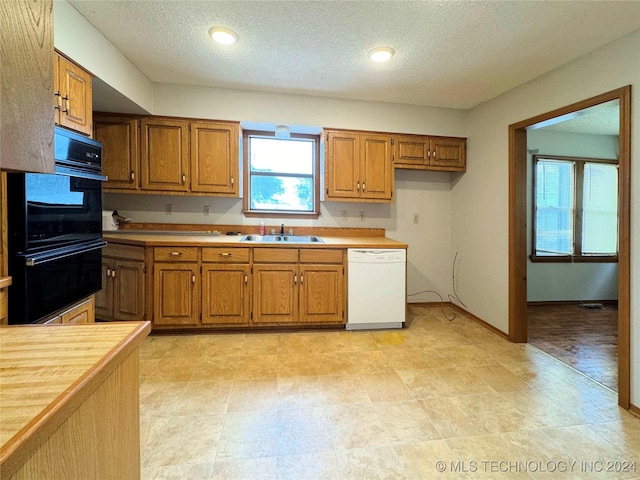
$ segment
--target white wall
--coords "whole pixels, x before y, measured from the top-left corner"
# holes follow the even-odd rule
[[[65,0],[55,0],[53,9],[54,29],[54,42],[55,48],[62,52],[111,87],[147,111],[151,111],[153,104],[153,93],[152,82],[145,76],[77,11]]]
[[[640,64],[637,60],[640,49],[640,31],[637,31],[592,53],[508,92],[471,110],[469,114],[468,170],[452,185],[452,232],[453,250],[459,250],[462,262],[459,273],[459,291],[471,312],[503,331],[508,331],[508,125],[629,84],[634,88],[632,111],[632,164],[640,160],[640,132],[638,128],[640,117]],[[633,404],[640,405],[640,294],[638,283],[640,272],[640,255],[632,254],[631,277],[631,399]],[[640,210],[640,168],[632,168],[631,223],[631,252],[640,252],[640,223],[637,216]]]
[[[550,263],[542,262],[534,263],[527,259],[527,301],[592,301],[617,299],[618,275],[617,263]],[[606,159],[618,159],[618,136],[608,135],[592,135],[546,130],[545,128],[527,131],[527,147],[529,151],[536,150],[538,154]],[[533,195],[532,191],[533,177],[532,171],[533,155],[528,153],[527,210],[527,256],[532,254],[532,225]]]

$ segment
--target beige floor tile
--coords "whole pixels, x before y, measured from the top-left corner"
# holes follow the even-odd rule
[[[446,368],[469,367],[474,367],[496,365],[496,361],[490,358],[486,353],[486,349],[475,345],[461,345],[457,346],[451,346],[444,348],[442,347],[432,350],[433,354],[428,359],[428,366],[434,368]]]
[[[305,347],[303,340],[304,335],[302,335],[296,332],[289,333],[277,334],[277,354],[299,354],[302,352],[306,352]]]
[[[141,415],[140,418],[140,461],[142,467],[146,467],[156,448],[164,439],[163,433],[170,418],[170,416],[163,416],[153,414],[149,415]]]
[[[391,372],[395,370],[387,361],[385,355],[382,351],[377,350],[373,351],[359,351],[350,353],[351,361],[354,367],[354,373],[378,373]]]
[[[166,383],[145,383],[140,385],[139,396],[141,415],[169,415],[173,413],[179,404],[182,394],[188,383],[164,382]]]
[[[374,408],[390,442],[395,443],[404,443],[419,442],[427,440],[439,439],[440,436],[436,429],[427,416],[423,408],[415,401],[382,403],[375,404]]]
[[[197,346],[198,350],[202,356],[209,357],[238,356],[244,354],[244,346],[245,334],[239,334],[209,333],[197,336],[198,340]]]
[[[163,356],[154,366],[155,370],[152,372],[148,371],[144,376],[144,383],[159,382],[189,382],[193,374],[199,368],[199,358],[196,359],[188,357],[169,357]]]
[[[213,414],[226,414],[229,403],[229,400],[233,385],[233,381],[219,381],[215,382],[190,382],[185,388],[174,410],[174,414],[179,416],[202,415],[202,413]]]
[[[392,349],[400,347],[407,348],[407,336],[404,330],[382,330],[371,332],[371,336],[379,349]]]
[[[334,443],[338,452],[344,449],[362,448],[367,447],[385,445],[389,443],[388,438],[373,406],[369,405],[346,405],[344,406],[327,407],[327,411]]]
[[[204,415],[198,416],[179,417],[175,416],[168,420],[163,433],[163,441],[158,444],[153,455],[148,463],[148,467],[176,465],[183,463],[206,463],[214,460],[225,418],[223,415]]]
[[[272,410],[277,407],[278,391],[277,379],[240,380],[235,380],[229,399],[227,413],[258,410]]]
[[[431,366],[429,362],[429,352],[419,349],[406,347],[408,348],[396,348],[383,350],[386,362],[392,367],[397,370],[429,368]]]
[[[393,445],[400,464],[407,479],[412,480],[437,479],[442,479],[446,480],[451,479],[469,478],[469,476],[460,472],[458,468],[459,464],[458,459],[447,444],[442,440],[434,440],[430,441],[420,442],[406,444]]]
[[[263,458],[256,458],[233,460],[222,460],[216,461],[210,480],[276,480],[277,476],[277,461],[276,457],[267,457]]]
[[[379,350],[374,339],[368,331],[347,331],[338,333],[339,338],[341,339],[346,350],[353,352],[370,351]]]
[[[401,480],[406,478],[404,472],[392,447],[388,445],[378,447],[364,448],[341,451],[337,454],[342,480],[369,480],[386,479]]]
[[[324,405],[325,401],[320,381],[317,376],[312,376],[308,377],[281,377],[277,379],[277,408],[284,410],[288,409],[305,408],[320,406]]]
[[[535,428],[535,425],[531,422],[511,404],[507,398],[501,394],[487,394],[489,395],[461,396],[456,398],[457,404],[470,416],[474,416],[476,421],[483,425],[486,430],[492,433],[505,432],[520,430],[527,430]]]
[[[210,478],[213,466],[213,461],[202,463],[173,465],[167,466],[157,466],[146,468],[142,468],[141,473],[141,480],[183,480],[187,479],[192,480],[209,480]]]
[[[369,404],[370,400],[359,375],[340,375],[336,376],[323,376],[318,378],[321,386],[321,393],[327,405],[362,404]]]
[[[457,397],[429,397],[431,398],[419,400],[428,417],[433,424],[440,435],[444,439],[485,434],[490,433],[487,429],[474,413],[462,407]]]
[[[288,410],[278,410],[277,419],[277,456],[285,455],[315,453],[329,451],[334,451],[334,447],[329,420],[323,407]]]
[[[216,462],[220,460],[256,458],[267,457],[275,457],[277,453],[277,410],[257,411],[226,414],[224,428],[221,435],[216,458]]]
[[[305,376],[313,376],[317,375],[315,359],[303,350],[298,350],[298,353],[293,353],[277,354],[277,376],[280,377]]]
[[[470,369],[475,375],[491,387],[495,391],[499,393],[522,391],[527,391],[531,386],[525,382],[517,375],[512,372],[502,365],[486,365],[488,366],[475,367]]]
[[[201,357],[193,361],[197,363],[191,379],[192,382],[203,381],[234,380],[236,377],[238,361],[238,357],[228,356],[223,356],[219,357]]]
[[[314,361],[316,369],[318,375],[329,375],[352,374],[358,373],[358,370],[352,361],[351,354],[345,350],[340,352],[324,353],[319,353],[311,354],[310,356]]]
[[[147,382],[148,379],[150,384],[157,378],[158,366],[160,362],[160,358],[141,358],[139,361],[139,380],[141,384]]]
[[[413,397],[396,372],[391,372],[387,373],[365,374],[360,374],[360,378],[364,387],[372,402],[384,402],[412,400]]]
[[[163,358],[191,357],[200,356],[202,355],[202,349],[200,345],[201,340],[199,335],[184,335],[175,337],[175,341],[170,346],[163,354]]]
[[[335,451],[331,451],[309,454],[278,456],[277,463],[277,476],[278,480],[335,480],[340,479],[340,473]]]
[[[140,359],[159,359],[164,355],[166,351],[170,349],[177,339],[177,337],[161,336],[149,336],[144,342],[140,344],[139,351]]]
[[[325,333],[313,332],[302,336],[302,346],[304,351],[317,354],[322,353],[329,354],[343,352],[347,351],[346,347],[341,336],[336,335],[337,331],[335,332],[329,332]]]
[[[433,370],[446,382],[451,395],[476,395],[496,393],[489,385],[476,375],[476,374],[471,368],[437,368]]]
[[[448,383],[432,369],[400,370],[396,372],[416,400],[434,396],[447,395],[451,393]]]
[[[237,362],[236,379],[265,379],[270,378],[275,379],[277,376],[277,357],[274,353],[267,355],[250,355],[237,357]]]
[[[246,335],[244,339],[242,351],[242,355],[273,355],[278,353],[278,335],[274,334],[269,334],[255,333],[257,334]]]
[[[589,429],[597,434],[626,453],[628,457],[636,459],[638,463],[638,470],[640,473],[640,421],[629,414],[624,419],[620,421],[594,424],[588,425]]]

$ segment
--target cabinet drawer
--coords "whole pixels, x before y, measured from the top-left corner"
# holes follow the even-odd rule
[[[250,248],[230,248],[218,247],[212,248],[206,247],[202,249],[202,262],[227,263],[249,263],[250,255]]]
[[[115,258],[122,258],[127,259],[145,261],[145,251],[144,247],[140,247],[120,244],[114,243],[108,243],[106,247],[102,251],[104,256]]]
[[[191,262],[198,261],[198,247],[154,247],[154,261]]]
[[[343,264],[343,250],[337,249],[300,249],[300,263],[320,263]]]
[[[290,248],[254,248],[254,263],[294,263],[298,262],[298,249]]]

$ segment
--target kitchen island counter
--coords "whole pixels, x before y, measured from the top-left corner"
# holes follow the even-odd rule
[[[138,346],[150,331],[149,322],[124,322],[115,324],[68,325],[33,325],[0,327],[0,469],[3,479],[51,478],[82,479],[140,478],[138,364]]]

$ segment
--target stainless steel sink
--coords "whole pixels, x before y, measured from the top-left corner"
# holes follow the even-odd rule
[[[271,243],[324,243],[322,239],[316,236],[300,235],[256,235],[253,234],[249,235],[245,235],[239,240],[242,242]]]

